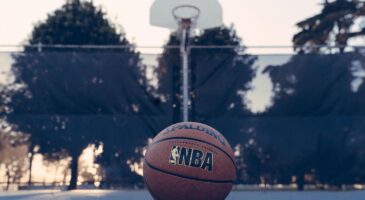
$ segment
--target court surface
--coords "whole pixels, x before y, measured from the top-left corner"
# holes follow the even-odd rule
[[[77,190],[70,192],[48,191],[16,192],[18,193],[0,193],[0,199],[13,200],[85,200],[119,200],[123,199],[128,200],[152,200],[147,191],[121,191],[99,190]],[[365,200],[365,191],[337,192],[267,192],[258,192],[232,192],[226,200],[298,200]]]

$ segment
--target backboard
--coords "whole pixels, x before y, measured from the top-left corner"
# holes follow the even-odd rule
[[[187,14],[196,14],[196,9],[192,10],[193,13],[189,13],[189,10],[180,9],[176,10],[180,7],[187,7],[196,8],[199,10],[198,15],[194,24],[192,28],[203,29],[207,29],[221,26],[223,23],[223,19],[222,8],[218,0],[156,0],[151,7],[150,14],[150,24],[156,26],[172,29],[178,29],[179,25],[174,15],[173,16],[173,12],[178,11],[181,15]]]

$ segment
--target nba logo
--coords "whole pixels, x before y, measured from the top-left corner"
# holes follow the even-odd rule
[[[175,165],[178,164],[179,154],[179,149],[181,149],[177,146],[173,146],[172,150],[171,151],[169,160],[169,164]]]

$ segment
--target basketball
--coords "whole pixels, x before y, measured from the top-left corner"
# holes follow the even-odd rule
[[[143,168],[144,180],[148,189],[155,200],[222,200],[226,198],[231,190],[234,181],[236,177],[236,168],[233,150],[225,138],[216,130],[204,124],[191,122],[184,122],[169,126],[158,134],[152,141],[148,147],[145,156]]]

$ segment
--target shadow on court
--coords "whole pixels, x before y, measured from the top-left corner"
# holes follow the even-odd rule
[[[118,200],[122,199],[129,200],[153,200],[150,196],[147,191],[119,191],[97,190],[76,190],[78,191],[66,192],[22,192],[11,194],[12,193],[5,194],[7,193],[0,194],[0,199],[13,200],[50,200],[48,199],[57,200]],[[365,195],[365,191],[354,191],[350,192],[232,192],[226,200],[297,200],[363,200]]]

